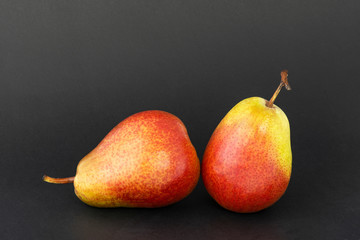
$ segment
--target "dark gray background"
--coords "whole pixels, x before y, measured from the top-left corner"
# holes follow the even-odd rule
[[[360,239],[360,168],[359,125],[360,27],[360,1],[247,1],[239,0],[147,1],[13,0],[0,0],[0,158],[1,164],[0,239],[277,239]],[[169,111],[183,120],[200,158],[213,131],[224,115],[238,102],[247,97],[256,96],[270,98],[280,80],[280,71],[284,68],[289,68],[289,80],[293,88],[291,92],[282,91],[276,102],[289,117],[292,132],[293,172],[289,187],[282,199],[271,208],[255,214],[237,214],[222,209],[208,195],[201,181],[191,195],[177,204],[162,209],[98,209],[86,206],[74,194],[72,185],[52,185],[41,182],[43,173],[56,177],[74,176],[78,161],[96,146],[112,127],[131,114],[144,110],[155,109]]]

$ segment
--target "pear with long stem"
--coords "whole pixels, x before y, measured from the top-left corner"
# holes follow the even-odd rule
[[[197,184],[200,173],[200,164],[195,150],[189,138],[186,128],[180,119],[168,112],[153,110],[137,113],[127,118],[110,131],[97,147],[88,154],[79,162],[75,177],[63,178],[52,178],[44,175],[43,180],[50,183],[60,184],[73,183],[75,192],[79,199],[89,205],[97,207],[138,207],[147,208],[162,207],[179,201],[187,196]]]

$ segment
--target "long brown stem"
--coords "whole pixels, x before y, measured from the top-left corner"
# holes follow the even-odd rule
[[[266,104],[267,107],[273,107],[273,104],[276,98],[284,85],[287,90],[291,90],[291,88],[288,82],[288,72],[287,70],[283,70],[282,72],[281,70],[281,81],[278,87],[272,97]]]
[[[44,181],[49,183],[60,184],[65,184],[74,182],[74,178],[76,177],[60,178],[53,178],[46,175],[44,175],[43,178]]]

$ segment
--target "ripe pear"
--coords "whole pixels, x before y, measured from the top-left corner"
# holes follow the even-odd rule
[[[189,138],[186,128],[180,119],[173,115],[163,111],[152,110],[138,113],[126,118],[107,134],[97,147],[84,157],[78,164],[75,177],[65,178],[52,178],[45,175],[44,181],[52,183],[74,183],[75,193],[79,199],[90,206],[107,208],[114,207],[133,207],[150,208],[166,206],[179,201],[191,193],[198,181],[200,173],[200,164],[195,150]]]
[[[281,72],[282,79],[280,85],[270,101],[257,97],[248,98],[240,102],[230,110],[217,127],[211,137],[204,154],[202,165],[202,177],[208,193],[223,207],[231,211],[242,213],[257,212],[270,206],[280,199],[286,190],[290,180],[292,160],[289,123],[286,115],[279,107],[273,104],[276,97],[283,86],[290,90],[287,78],[288,72],[285,70]]]

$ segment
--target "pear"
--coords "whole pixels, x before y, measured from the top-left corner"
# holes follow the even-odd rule
[[[292,159],[289,122],[284,112],[277,106],[272,104],[283,86],[290,90],[287,78],[288,74],[285,69],[281,74],[281,83],[270,101],[257,97],[248,98],[240,102],[230,110],[217,127],[211,137],[205,151],[202,164],[202,176],[204,184],[208,192],[217,203],[228,210],[241,213],[257,212],[270,206],[280,199],[286,190],[290,180]]]
[[[77,197],[90,206],[107,208],[114,207],[133,207],[150,208],[166,206],[179,201],[191,193],[198,181],[200,173],[200,163],[195,150],[189,138],[186,128],[180,119],[173,115],[164,111],[153,110],[137,113],[127,118],[121,122],[107,134],[105,138],[88,154],[79,162],[75,177],[63,178],[52,178],[45,175],[42,180],[51,183],[73,183]]]

